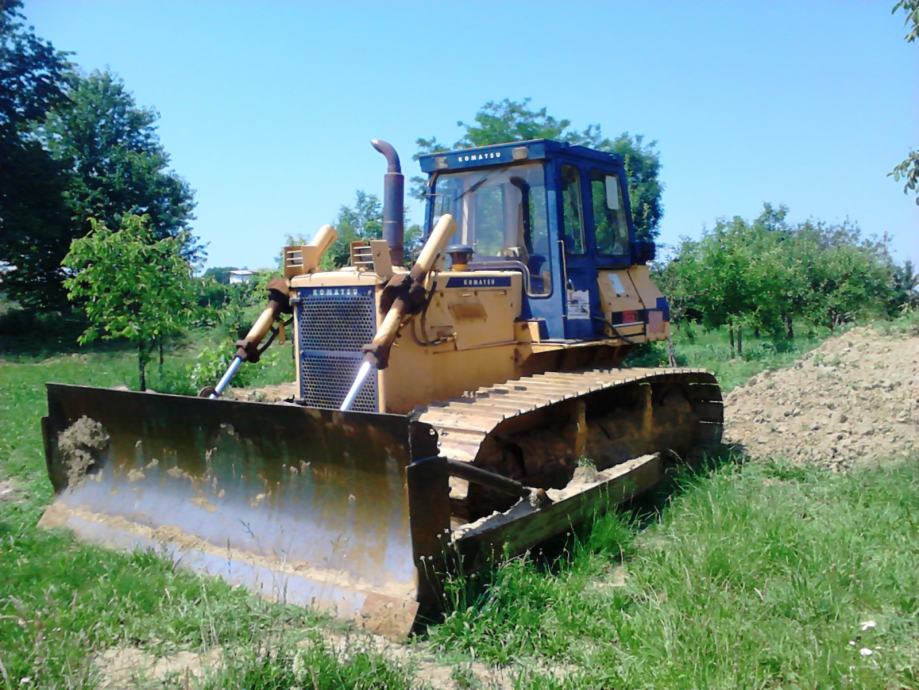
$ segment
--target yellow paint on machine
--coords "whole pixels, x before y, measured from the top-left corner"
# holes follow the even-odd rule
[[[404,413],[435,400],[452,398],[472,389],[519,377],[552,370],[570,370],[586,366],[616,366],[625,353],[625,346],[666,337],[666,330],[647,334],[643,323],[617,327],[618,334],[607,328],[607,339],[574,342],[540,340],[538,322],[522,320],[523,290],[522,276],[518,271],[440,271],[429,277],[427,286],[433,293],[422,313],[403,325],[393,346],[388,367],[377,373],[381,412]],[[655,306],[660,293],[651,281],[647,267],[635,266],[624,270],[599,272],[598,280],[604,319],[612,321],[613,312],[638,311]],[[385,316],[379,312],[379,299],[386,278],[369,269],[343,269],[298,276],[291,281],[291,288],[318,287],[375,286],[378,309],[377,322]],[[619,335],[627,336],[629,342],[625,344]],[[473,279],[479,285],[468,287]],[[489,285],[491,278],[498,285]]]

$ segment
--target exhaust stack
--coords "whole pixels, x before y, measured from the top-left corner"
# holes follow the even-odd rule
[[[400,160],[393,146],[387,142],[375,139],[371,141],[371,145],[386,158],[388,166],[384,179],[383,208],[383,225],[382,236],[389,246],[393,266],[401,266],[404,259],[404,178],[401,172]]]

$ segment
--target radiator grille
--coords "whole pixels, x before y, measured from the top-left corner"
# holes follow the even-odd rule
[[[376,315],[374,287],[335,287],[302,289],[298,291],[297,317],[300,358],[300,395],[304,405],[327,409],[338,409],[348,392],[363,358],[361,347],[372,340],[376,329]],[[358,411],[377,412],[378,408],[377,378],[370,375],[351,409]]]

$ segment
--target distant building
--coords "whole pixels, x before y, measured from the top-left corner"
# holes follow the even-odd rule
[[[252,270],[239,269],[229,271],[229,284],[235,284],[248,283],[253,279],[254,273]]]

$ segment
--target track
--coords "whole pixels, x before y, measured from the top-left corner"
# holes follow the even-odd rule
[[[418,410],[418,419],[437,429],[440,455],[486,468],[535,487],[563,488],[570,479],[578,462],[586,457],[602,470],[643,454],[657,452],[691,461],[720,443],[723,421],[722,396],[714,376],[703,369],[628,369],[596,369],[538,374],[490,386]],[[506,507],[508,499],[482,487],[451,478],[451,503],[456,518],[475,519]]]

